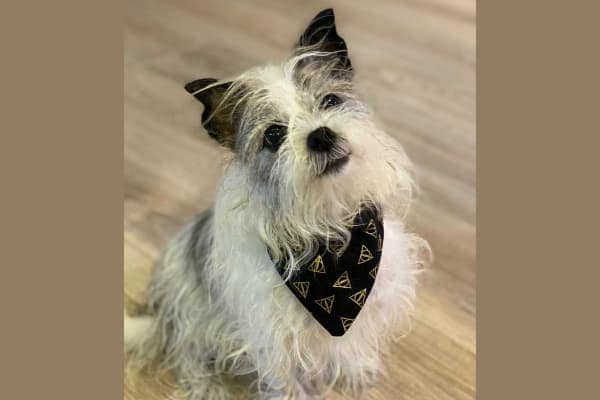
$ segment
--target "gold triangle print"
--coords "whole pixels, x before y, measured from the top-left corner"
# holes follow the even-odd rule
[[[367,247],[363,244],[361,248],[361,250],[357,264],[361,264],[373,259],[374,258],[372,254]]]
[[[331,296],[321,299],[314,301],[329,314],[331,313],[331,312],[335,297],[335,295],[331,295]]]
[[[367,296],[366,293],[366,288],[365,288],[349,297],[354,303],[361,307],[364,305]]]
[[[347,288],[351,289],[351,283],[349,278],[348,271],[346,271],[340,275],[333,285],[334,288]]]
[[[309,271],[317,273],[326,273],[326,270],[321,256],[319,255],[310,265],[308,269]]]
[[[382,250],[382,239],[381,235],[378,235],[378,249],[377,247],[378,252],[381,252]]]
[[[330,244],[330,248],[338,257],[341,256],[342,251],[344,248],[344,242],[340,241],[335,241]]]
[[[379,265],[375,266],[369,273],[369,275],[374,279],[375,279],[378,272]]]
[[[307,281],[305,282],[294,282],[293,285],[296,289],[302,296],[302,297],[306,299],[308,292],[310,284],[311,283]]]
[[[340,317],[341,323],[344,330],[344,332],[348,330],[354,321],[354,319],[342,317]]]
[[[369,223],[363,231],[364,232],[370,235],[375,238],[379,237],[378,236],[378,233],[377,228],[373,220],[374,219],[370,219]]]

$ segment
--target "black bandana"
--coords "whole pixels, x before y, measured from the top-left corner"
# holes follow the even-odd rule
[[[376,209],[363,207],[349,228],[351,232],[351,238],[347,247],[343,250],[343,244],[332,244],[328,250],[326,244],[321,244],[315,257],[296,271],[286,284],[291,291],[319,323],[333,336],[342,336],[350,327],[363,307],[375,281],[381,256],[383,240],[383,223]],[[280,275],[284,276],[287,261],[283,260],[276,265]]]

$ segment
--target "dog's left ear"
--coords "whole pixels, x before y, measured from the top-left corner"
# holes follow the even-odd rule
[[[191,94],[205,106],[202,115],[202,123],[210,136],[226,147],[233,148],[235,139],[231,101],[225,100],[225,94],[233,82],[228,82],[218,83],[218,79],[208,78],[196,80],[188,83],[185,86],[186,91]]]
[[[326,55],[314,57],[317,62],[321,56],[325,61],[335,60],[335,67],[340,73],[346,77],[352,77],[352,65],[348,54],[348,50],[345,42],[343,38],[339,36],[336,30],[334,10],[329,8],[317,14],[312,20],[301,36],[296,46],[297,53],[301,54],[305,52],[312,51],[327,53]]]

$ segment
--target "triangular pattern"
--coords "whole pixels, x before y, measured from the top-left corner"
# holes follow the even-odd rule
[[[339,257],[342,253],[345,245],[344,246],[344,242],[340,241],[334,241],[336,242],[331,242],[329,246],[332,251]]]
[[[311,283],[307,281],[305,282],[293,282],[293,285],[300,294],[305,298],[307,297],[310,284]]]
[[[348,330],[354,321],[354,319],[350,318],[340,317],[341,323],[344,330],[344,332]]]
[[[369,273],[370,276],[374,279],[375,279],[378,272],[379,265],[378,265],[374,267]]]
[[[378,236],[378,233],[377,228],[373,220],[374,219],[371,219],[368,224],[363,231],[364,232],[375,238],[379,237]]]
[[[295,297],[321,326],[334,336],[341,336],[347,333],[364,307],[377,279],[380,279],[378,266],[381,260],[384,235],[384,226],[376,207],[362,207],[348,227],[350,235],[342,239],[315,238],[318,248],[310,259],[300,264],[290,262],[290,258],[284,257],[276,263],[277,270],[290,290],[290,296]],[[293,265],[294,271],[289,270]],[[267,250],[272,258],[271,252]]]
[[[329,314],[330,314],[332,309],[335,297],[335,295],[332,295],[323,299],[315,300],[315,303],[319,305],[324,310]]]
[[[350,289],[352,288],[348,273],[348,271],[346,271],[340,275],[338,279],[334,282],[333,287],[336,288],[346,288]]]
[[[357,264],[361,264],[371,260],[374,258],[372,254],[368,248],[363,244],[361,248],[361,250]]]
[[[359,306],[362,307],[364,304],[367,296],[366,293],[366,288],[357,292],[348,298],[351,300]]]
[[[321,256],[320,255],[315,258],[315,259],[310,265],[308,269],[309,271],[317,273],[326,273],[325,265],[324,264]]]

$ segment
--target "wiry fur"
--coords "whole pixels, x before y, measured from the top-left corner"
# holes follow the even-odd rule
[[[172,241],[155,271],[150,291],[149,309],[153,315],[151,326],[130,346],[136,360],[160,358],[163,367],[174,370],[191,399],[225,399],[229,396],[221,377],[254,374],[253,393],[262,398],[319,399],[332,388],[353,395],[370,385],[383,368],[381,357],[397,329],[406,328],[415,293],[416,273],[420,268],[426,243],[414,234],[406,233],[403,220],[411,200],[413,189],[409,162],[400,146],[374,125],[369,111],[353,91],[351,80],[334,77],[336,64],[317,51],[303,49],[285,63],[252,69],[233,80],[213,113],[228,109],[234,129],[233,156],[218,190],[214,205],[186,226]],[[316,250],[315,238],[348,239],[348,225],[363,201],[376,204],[384,214],[385,238],[379,271],[374,287],[358,318],[344,336],[334,338],[318,324],[284,284],[267,251],[269,247],[274,260],[286,256],[291,266],[301,266]],[[340,136],[329,155],[311,153],[306,146],[307,134],[321,126],[327,126]],[[264,129],[274,123],[284,123],[288,128],[287,138],[276,153],[261,148]],[[339,173],[321,175],[328,162],[349,154],[350,160]],[[337,93],[345,102],[331,110],[321,110],[318,105],[325,94]]]

